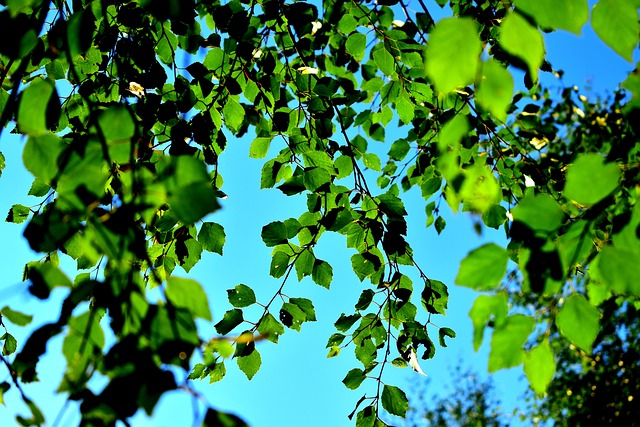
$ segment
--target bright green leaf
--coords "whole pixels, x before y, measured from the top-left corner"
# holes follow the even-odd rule
[[[212,252],[218,253],[219,255],[223,255],[223,248],[226,239],[226,235],[223,227],[217,223],[211,222],[204,222],[198,234],[198,240],[202,246],[203,249]]]
[[[172,276],[167,279],[167,284],[165,293],[169,302],[175,307],[187,309],[194,317],[198,317],[207,320],[212,320],[207,295],[201,285],[196,281],[192,279],[182,278]]]
[[[516,208],[512,212],[514,220],[521,222],[534,231],[549,233],[553,232],[559,228],[562,224],[564,219],[564,214],[559,205],[549,194],[543,194],[533,195],[529,194],[522,199]]]
[[[12,354],[16,351],[17,347],[17,343],[16,339],[12,335],[8,333],[4,333],[0,338],[0,340],[4,340],[4,344],[2,352],[2,355],[7,356]]]
[[[629,62],[633,62],[633,52],[639,41],[639,33],[638,14],[637,7],[630,0],[599,0],[592,10],[592,26],[597,35],[609,46]]]
[[[249,157],[258,159],[263,158],[267,155],[272,139],[273,138],[262,137],[258,137],[253,140],[250,147]]]
[[[313,267],[312,274],[312,280],[317,284],[325,288],[329,289],[332,280],[333,274],[333,269],[329,263],[325,261],[321,260],[315,260]]]
[[[222,111],[224,115],[225,123],[229,129],[233,132],[238,132],[244,120],[245,115],[245,111],[241,104],[233,98],[229,98],[225,104]]]
[[[345,386],[350,389],[353,390],[357,389],[366,378],[365,372],[363,370],[356,368],[350,370],[342,381]]]
[[[493,243],[488,243],[470,252],[461,263],[459,271],[455,281],[457,285],[468,287],[478,291],[483,291],[493,289],[499,285],[506,272],[508,257],[507,251],[503,248]]]
[[[366,36],[361,33],[354,33],[349,36],[347,40],[345,45],[347,53],[354,57],[355,61],[361,61],[364,57],[365,50],[366,46]]]
[[[592,345],[600,329],[600,313],[597,308],[590,304],[585,297],[579,294],[572,294],[563,304],[556,317],[556,324],[561,334],[572,342],[572,343],[586,352],[590,354]]]
[[[284,223],[279,221],[275,221],[263,227],[261,235],[262,239],[266,246],[270,247],[285,243],[287,242],[287,231],[286,227]]]
[[[26,326],[32,321],[33,317],[32,315],[27,315],[17,311],[12,310],[9,306],[4,306],[0,312],[1,315],[12,323],[18,326]]]
[[[10,209],[5,220],[7,222],[19,224],[27,220],[31,212],[30,208],[26,206],[19,204],[15,204]]]
[[[555,369],[556,365],[553,353],[547,341],[540,344],[527,353],[524,358],[524,371],[534,392],[539,396],[543,396],[555,373]]]
[[[475,79],[479,64],[479,59],[482,48],[477,24],[471,18],[446,18],[439,21],[431,32],[429,38],[429,42],[425,50],[424,57],[426,74],[433,82],[437,90],[443,93],[447,93],[459,87],[468,85]]]
[[[617,164],[613,163],[605,163],[605,159],[601,156],[596,154],[582,154],[576,159],[574,163],[569,165],[567,169],[566,182],[564,189],[564,193],[565,197],[578,203],[585,205],[593,205],[608,196],[618,187],[621,176],[620,170]]]
[[[506,294],[501,293],[492,296],[484,295],[477,297],[469,313],[474,329],[474,336],[473,340],[474,350],[477,351],[482,343],[485,329],[491,318],[493,322],[498,327],[502,325],[507,317],[508,307]]]
[[[251,380],[255,375],[258,371],[261,365],[261,357],[259,352],[255,349],[248,355],[239,357],[236,359],[238,366],[242,372],[244,372],[248,379]]]
[[[589,15],[589,7],[588,0],[516,0],[515,4],[518,10],[532,17],[541,28],[547,29],[563,29],[580,35],[582,26],[588,21]]]
[[[384,47],[373,52],[373,57],[374,61],[382,73],[387,76],[392,76],[395,72],[395,62],[393,57]]]
[[[31,83],[21,94],[20,102],[18,108],[17,119],[20,132],[34,136],[45,134],[51,126],[57,121],[60,111],[60,103],[54,82],[48,79],[36,78]]]
[[[490,372],[494,372],[500,369],[504,369],[518,366],[522,361],[524,351],[523,346],[527,340],[535,325],[535,320],[531,317],[519,314],[507,317],[505,321],[500,326],[495,328],[492,337],[488,368]]]
[[[482,65],[482,75],[475,92],[475,100],[479,106],[502,122],[506,121],[507,117],[507,111],[512,99],[514,88],[514,82],[510,72],[494,59],[490,58]]]
[[[532,81],[537,81],[538,70],[543,63],[545,52],[544,41],[542,36],[538,29],[530,25],[527,20],[517,13],[513,12],[509,12],[502,22],[500,29],[499,41],[504,50],[514,56],[518,57],[527,64]]]

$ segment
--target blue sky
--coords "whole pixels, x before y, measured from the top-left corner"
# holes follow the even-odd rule
[[[337,358],[327,359],[325,345],[339,315],[352,309],[363,287],[351,270],[349,259],[352,254],[342,236],[326,233],[321,240],[315,255],[332,263],[334,274],[331,290],[327,291],[308,280],[298,283],[293,280],[287,283],[286,295],[310,298],[316,307],[318,322],[304,324],[300,333],[288,329],[277,346],[264,341],[258,345],[263,361],[261,371],[249,382],[233,361],[227,363],[227,376],[222,382],[210,385],[205,381],[196,385],[212,406],[241,415],[254,427],[287,426],[352,426],[347,417],[363,392],[371,393],[375,381],[367,381],[356,391],[348,390],[341,382],[348,370],[359,365],[348,348]],[[305,209],[305,197],[286,197],[276,190],[259,190],[259,175],[262,161],[248,158],[250,139],[229,140],[229,146],[221,158],[221,172],[225,180],[224,191],[230,196],[222,202],[223,209],[209,218],[225,226],[227,241],[224,258],[208,253],[189,275],[202,283],[207,292],[214,317],[214,323],[201,325],[201,336],[216,335],[213,326],[229,307],[225,290],[244,282],[256,291],[259,302],[268,300],[281,282],[268,276],[270,253],[259,238],[262,226],[272,221],[299,216]],[[405,200],[409,214],[409,238],[415,252],[415,257],[428,276],[449,284],[450,300],[447,315],[434,318],[436,324],[453,328],[458,335],[445,350],[438,347],[435,359],[420,362],[432,381],[430,391],[441,392],[452,377],[451,370],[459,359],[482,373],[486,372],[488,344],[474,354],[471,343],[471,323],[467,314],[477,293],[453,285],[460,260],[472,249],[487,241],[502,242],[502,233],[486,230],[482,236],[476,236],[469,216],[446,214],[447,228],[439,237],[433,228],[425,229],[424,202],[418,193],[410,192]],[[586,26],[582,37],[562,32],[546,35],[548,58],[554,67],[565,70],[564,85],[591,86],[595,94],[611,92],[633,67],[601,43]],[[35,316],[34,326],[56,318],[55,301],[43,304],[28,295],[25,285],[20,283],[24,264],[36,258],[22,237],[22,227],[0,222],[0,235],[4,241],[0,248],[0,307],[7,305]],[[0,214],[4,216],[14,202],[32,206],[38,200],[27,196],[32,177],[21,166],[20,154],[24,141],[14,135],[3,132],[0,149],[7,158],[7,166],[0,180]],[[44,410],[50,426],[65,402],[64,397],[53,395],[62,375],[62,358],[58,355],[62,339],[58,338],[51,343],[39,370],[42,382],[25,390]],[[161,401],[152,420],[144,416],[135,417],[134,426],[173,426],[192,425],[192,399],[184,393],[171,393]],[[521,368],[498,373],[494,376],[500,396],[505,398],[505,406],[512,406],[524,389]],[[5,395],[6,407],[0,407],[0,426],[12,426],[16,412],[28,414],[13,390]],[[385,382],[408,389],[410,382],[424,380],[409,369],[385,369]],[[74,425],[74,408],[62,412],[58,426]],[[23,344],[25,336],[14,327],[10,330]],[[386,152],[388,147],[372,141],[371,146]],[[0,381],[9,379],[5,369],[0,367]],[[64,291],[54,291],[54,300],[64,297]],[[542,73],[547,85],[554,83]],[[411,274],[415,284],[419,282],[417,275]]]

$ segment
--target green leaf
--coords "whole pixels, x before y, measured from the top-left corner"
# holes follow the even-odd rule
[[[338,320],[334,324],[337,330],[343,332],[347,331],[361,318],[360,314],[346,315],[342,313]]]
[[[589,15],[589,7],[588,0],[516,0],[515,3],[517,10],[531,16],[540,27],[546,29],[563,29],[580,35],[582,26],[588,21]]]
[[[640,275],[640,263],[636,261],[640,258],[640,251],[624,247],[619,247],[615,246],[605,246],[600,252],[596,259],[598,268],[606,285],[606,289],[622,294],[630,294],[640,296],[640,283],[637,279]]]
[[[268,340],[277,344],[279,336],[284,333],[284,327],[281,323],[276,320],[274,316],[269,313],[267,313],[260,321],[257,328],[258,332]]]
[[[473,340],[474,350],[477,351],[482,343],[484,334],[484,329],[492,318],[495,326],[500,327],[504,322],[507,317],[508,307],[506,294],[501,293],[492,296],[484,295],[479,296],[475,301],[469,313],[474,329],[474,336]]]
[[[562,224],[564,220],[564,214],[558,203],[549,194],[541,194],[535,195],[528,194],[520,202],[516,208],[512,212],[514,220],[521,222],[534,231],[546,233],[551,233],[557,230]]]
[[[475,100],[482,109],[486,111],[497,119],[503,122],[507,120],[507,111],[512,99],[514,88],[514,82],[510,72],[494,59],[490,58],[482,65],[482,76],[477,86],[475,94]]]
[[[578,156],[574,163],[569,165],[567,169],[566,182],[564,189],[564,196],[580,204],[587,205],[593,205],[611,194],[618,187],[621,176],[620,170],[617,164],[613,163],[605,163],[605,159],[601,156],[596,154],[583,154]]]
[[[315,309],[311,300],[304,298],[290,298],[289,301],[292,304],[294,304],[300,308],[304,312],[305,316],[305,321],[316,321]]]
[[[255,348],[249,355],[238,357],[236,360],[239,368],[247,377],[250,381],[258,371],[261,365],[261,357],[259,352]]]
[[[53,178],[59,174],[59,168],[57,163],[58,157],[65,148],[65,144],[55,135],[51,134],[46,134],[39,136],[33,136],[28,139],[23,151],[22,159],[25,166],[36,178],[49,185]]]
[[[7,222],[19,224],[27,220],[31,212],[30,208],[26,206],[20,204],[16,204],[11,207],[5,220]]]
[[[408,409],[408,400],[404,392],[398,387],[388,385],[384,385],[381,397],[382,407],[391,414],[403,417],[405,416]]]
[[[306,315],[304,311],[298,306],[290,302],[287,302],[283,304],[279,314],[280,321],[286,326],[290,328],[299,332],[301,328],[302,323],[306,322]]]
[[[305,188],[309,191],[314,192],[319,191],[323,187],[327,186],[331,181],[331,176],[328,171],[323,168],[317,167],[312,167],[310,168],[306,168],[303,175],[303,181]]]
[[[167,279],[167,284],[165,293],[169,302],[175,307],[187,309],[194,317],[198,317],[207,320],[211,321],[212,319],[206,292],[198,282],[192,279],[182,278],[172,276]]]
[[[456,337],[456,333],[452,329],[444,327],[443,327],[439,329],[439,342],[442,347],[447,347],[445,340],[445,337],[449,337],[454,338]]]
[[[506,215],[507,211],[503,206],[498,205],[494,205],[482,214],[482,219],[485,225],[489,227],[497,229],[506,221],[507,217]]]
[[[373,51],[373,57],[374,61],[382,73],[387,76],[392,76],[395,72],[395,62],[393,57],[384,47]]]
[[[433,279],[425,280],[425,286],[421,294],[421,300],[422,304],[429,313],[436,314],[445,314],[448,304],[448,293],[447,286],[443,283]]]
[[[267,155],[272,139],[273,138],[267,137],[258,137],[253,140],[250,147],[249,157],[258,159],[263,158]]]
[[[478,26],[471,18],[444,18],[436,24],[429,37],[429,42],[425,50],[424,57],[426,74],[432,81],[439,92],[447,93],[459,87],[466,86],[474,80],[479,66],[479,59],[482,49],[482,45],[478,36]]]
[[[508,257],[507,251],[503,248],[493,243],[488,243],[470,252],[461,263],[459,271],[455,281],[458,285],[472,288],[477,291],[484,291],[492,289],[499,285],[506,272]]]
[[[535,325],[535,320],[531,317],[518,314],[509,317],[498,327],[496,327],[493,333],[491,343],[491,350],[489,356],[488,372],[494,372],[498,370],[518,366],[522,361],[524,351],[523,346],[527,340]]]
[[[510,54],[519,58],[527,64],[532,81],[537,81],[538,70],[543,62],[545,53],[544,42],[543,38],[538,29],[530,25],[527,20],[517,13],[513,12],[509,12],[502,22],[500,27],[499,42],[503,49]]]
[[[135,123],[131,113],[123,104],[110,107],[106,110],[100,113],[98,117],[98,132],[103,135],[107,142],[113,143],[112,142],[128,140],[134,136],[136,129]]]
[[[357,389],[362,383],[366,379],[366,375],[364,371],[358,368],[355,368],[350,370],[342,381],[345,386],[350,389],[353,390]]]
[[[7,332],[3,334],[0,338],[0,340],[4,340],[4,344],[2,352],[3,355],[6,356],[13,354],[16,351],[17,347],[17,343],[16,339],[12,335]]]
[[[229,302],[235,307],[240,308],[248,307],[256,302],[256,297],[254,291],[249,287],[243,284],[239,284],[233,289],[227,290],[228,298]]]
[[[491,170],[488,166],[474,165],[464,171],[464,180],[460,189],[459,194],[464,204],[465,211],[470,211],[477,212],[482,214],[493,206],[501,201],[502,197],[502,192],[499,184]]]
[[[527,353],[524,359],[524,371],[530,383],[532,389],[538,396],[542,397],[552,380],[556,370],[556,365],[553,353],[550,348],[548,342],[544,341]]]
[[[2,176],[2,172],[3,170],[6,166],[6,160],[1,151],[0,153],[0,177]],[[4,108],[1,104],[0,106],[0,110],[3,110]]]
[[[600,329],[599,323],[600,313],[597,308],[588,302],[585,297],[579,294],[572,294],[564,303],[560,309],[556,317],[556,324],[561,334],[568,339],[575,345],[590,354],[593,343]]]
[[[314,264],[316,259],[310,249],[304,249],[298,256],[295,262],[295,267],[298,279],[300,281],[307,276],[312,275],[313,271]]]
[[[9,306],[4,306],[0,312],[1,315],[12,323],[18,326],[25,326],[29,324],[32,320],[34,316],[24,314],[20,312],[12,310]]]
[[[329,290],[333,275],[333,269],[329,263],[325,261],[316,259],[313,266],[312,275],[312,280],[317,284]]]
[[[216,193],[212,185],[204,163],[200,160],[190,156],[172,156],[165,164],[160,174],[168,192],[168,201],[172,211],[179,220],[186,224],[192,224],[200,220],[207,214],[220,208],[216,198]]]
[[[243,316],[242,310],[238,309],[233,309],[226,312],[225,313],[222,320],[215,325],[216,331],[221,335],[225,335],[232,331],[236,327],[244,321]]]
[[[411,100],[404,96],[403,96],[396,100],[396,110],[399,118],[403,123],[408,124],[412,121],[415,116],[415,104]],[[409,144],[404,140],[408,153]],[[389,155],[391,156],[391,153],[394,149],[392,144],[392,148]],[[394,153],[394,158],[398,156],[398,154]],[[401,158],[395,160],[402,160],[403,156]],[[396,146],[396,151],[398,148]],[[404,154],[406,155],[406,151]]]
[[[361,33],[354,33],[349,36],[346,42],[345,47],[347,52],[357,61],[361,61],[364,57],[365,50],[366,46],[366,36]]]
[[[204,222],[198,234],[198,240],[202,246],[203,249],[205,250],[223,255],[223,248],[226,239],[226,235],[223,227],[217,223],[211,222]]]
[[[604,42],[629,62],[633,62],[633,52],[638,44],[639,35],[638,16],[637,8],[632,1],[626,0],[599,0],[597,4],[593,7],[591,21],[593,29],[600,38]]]
[[[273,255],[270,267],[270,275],[275,278],[279,278],[283,276],[286,272],[289,266],[289,255],[281,251],[276,251]]]
[[[366,167],[374,171],[381,172],[381,163],[380,159],[376,154],[372,153],[365,153],[363,156],[363,162]]]
[[[243,107],[233,98],[229,98],[225,104],[222,111],[224,116],[226,126],[233,132],[238,132],[244,121],[245,111]]]
[[[52,125],[55,124],[60,113],[60,103],[54,81],[49,79],[35,78],[31,83],[21,94],[20,102],[18,108],[17,117],[18,127],[21,133],[36,136],[45,134]]]
[[[266,246],[271,247],[275,246],[280,244],[287,243],[287,237],[288,235],[286,227],[284,223],[280,221],[276,221],[269,224],[263,227],[261,235],[262,239]]]
[[[200,379],[203,377],[203,374],[206,367],[203,363],[199,363],[195,365],[194,365],[191,372],[188,377],[187,379],[191,380]]]

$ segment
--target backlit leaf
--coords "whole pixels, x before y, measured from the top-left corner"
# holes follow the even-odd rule
[[[187,309],[194,317],[198,317],[207,320],[212,320],[207,295],[202,286],[196,280],[172,276],[167,279],[167,284],[165,292],[168,300],[173,306]]]
[[[501,247],[493,243],[488,243],[470,252],[461,263],[459,271],[455,280],[456,284],[474,289],[478,291],[491,290],[499,285],[506,272],[508,257],[507,251]]]
[[[522,361],[524,352],[523,347],[533,329],[536,321],[531,317],[519,314],[507,317],[505,321],[494,329],[491,342],[491,350],[489,356],[488,372],[494,372],[500,369],[504,369],[518,366]]]
[[[582,154],[576,159],[574,163],[568,166],[564,191],[565,197],[578,203],[586,205],[593,205],[608,196],[618,187],[621,176],[620,170],[617,164],[613,163],[605,163],[605,159],[601,156],[596,154]],[[597,179],[592,178],[597,175]]]
[[[543,396],[555,373],[556,363],[552,352],[546,340],[538,345],[526,354],[524,360],[524,371],[534,391],[539,396]]]
[[[517,9],[532,17],[540,27],[552,29],[558,28],[570,31],[576,34],[580,34],[582,26],[588,21],[589,15],[589,5],[587,0],[516,0],[515,3]]]
[[[45,134],[52,125],[57,121],[60,111],[60,103],[54,82],[48,79],[36,78],[22,93],[18,109],[18,124],[20,131],[26,134],[35,136]]]
[[[446,93],[469,84],[475,79],[479,64],[479,59],[482,47],[478,34],[477,24],[470,18],[444,18],[438,22],[429,37],[429,42],[425,50],[424,57],[426,74],[433,82],[437,90]]]
[[[592,345],[600,329],[600,314],[597,308],[590,304],[585,297],[579,294],[572,294],[563,304],[556,317],[556,324],[561,334],[568,339],[575,345],[589,354],[591,351]]]
[[[599,0],[592,10],[592,26],[597,35],[609,46],[629,62],[633,62],[633,52],[638,44],[639,32],[637,7],[631,0]]]
[[[538,70],[543,62],[545,53],[544,42],[541,34],[538,29],[532,26],[520,14],[513,12],[509,12],[502,22],[500,29],[499,41],[504,50],[514,56],[518,57],[527,64],[529,72],[533,81],[537,81]]]

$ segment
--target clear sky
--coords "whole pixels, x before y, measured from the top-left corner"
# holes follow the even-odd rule
[[[371,393],[375,381],[367,381],[356,391],[348,390],[341,382],[349,369],[360,366],[349,348],[338,357],[327,360],[325,345],[330,334],[334,332],[333,323],[343,311],[350,313],[363,287],[351,270],[349,259],[351,255],[342,236],[325,233],[316,251],[317,256],[330,262],[335,270],[330,292],[306,280],[301,283],[291,280],[285,290],[286,295],[311,298],[316,308],[318,321],[304,324],[300,333],[288,329],[277,345],[264,341],[257,345],[263,360],[261,371],[249,382],[233,361],[227,363],[227,377],[221,382],[210,386],[206,380],[197,385],[212,406],[241,415],[253,427],[290,426],[352,426],[347,417],[363,392]],[[222,202],[223,209],[208,218],[223,225],[228,236],[223,257],[207,253],[189,275],[206,287],[215,322],[201,324],[201,337],[216,335],[213,326],[229,307],[225,290],[243,282],[255,289],[259,301],[267,301],[281,283],[269,276],[270,251],[259,238],[262,226],[272,221],[299,216],[304,210],[305,197],[286,197],[277,190],[259,190],[259,175],[262,161],[248,158],[250,138],[238,140],[230,139],[229,146],[221,158],[220,169],[225,181],[223,189],[230,197]],[[485,230],[483,236],[476,236],[469,215],[446,215],[447,227],[440,237],[433,228],[425,229],[424,202],[418,193],[410,193],[405,201],[409,215],[409,240],[414,249],[416,259],[428,276],[449,284],[450,301],[447,315],[432,318],[436,324],[453,328],[458,335],[446,349],[438,348],[434,359],[420,363],[432,381],[430,391],[442,392],[452,376],[451,370],[459,359],[483,374],[486,370],[488,342],[475,354],[471,344],[471,323],[467,314],[477,294],[453,285],[460,260],[472,249],[487,241],[502,242],[502,233]],[[605,46],[586,26],[583,37],[561,32],[546,35],[548,58],[554,67],[565,70],[564,85],[591,86],[596,94],[610,93],[633,67]],[[55,303],[45,305],[30,297],[21,279],[23,264],[36,258],[22,237],[22,227],[0,222],[0,272],[0,308],[5,305],[35,315],[34,326],[56,319]],[[32,179],[22,167],[20,158],[24,140],[4,132],[0,146],[7,159],[7,166],[0,180],[0,214],[4,216],[14,202],[32,206],[37,200],[26,195]],[[62,375],[63,359],[59,356],[62,338],[53,339],[39,368],[42,384],[24,389],[44,411],[50,426],[65,403],[64,397],[53,395]],[[152,420],[143,415],[135,418],[133,426],[187,426],[193,423],[193,400],[184,393],[171,393],[160,402]],[[524,389],[521,368],[495,374],[499,397],[505,398],[506,406],[513,405]],[[5,397],[6,407],[0,407],[0,426],[13,426],[15,413],[28,414],[13,389]],[[408,389],[411,382],[424,379],[408,369],[385,369],[385,382]],[[58,426],[74,425],[75,408],[62,411]],[[9,379],[5,367],[0,367],[0,381]],[[388,150],[382,143],[370,142],[382,151]],[[24,334],[16,333],[20,345],[24,343]],[[53,297],[62,298],[64,291],[55,291]],[[414,283],[419,283],[418,275],[411,273]],[[553,81],[541,74],[548,85]],[[175,274],[187,276],[178,268]]]

